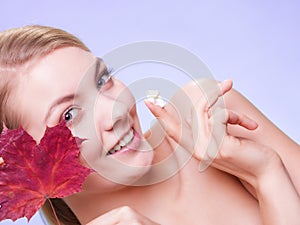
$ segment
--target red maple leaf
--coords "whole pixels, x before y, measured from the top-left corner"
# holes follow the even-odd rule
[[[48,198],[62,198],[82,190],[82,185],[88,175],[92,170],[81,165],[79,161],[79,149],[76,138],[72,136],[70,131],[63,122],[52,128],[47,128],[44,135],[39,144],[22,128],[14,130],[6,130],[0,137],[0,156],[4,160],[0,165],[0,221],[6,219],[10,219],[14,221],[22,217],[27,217],[28,221],[36,213]]]

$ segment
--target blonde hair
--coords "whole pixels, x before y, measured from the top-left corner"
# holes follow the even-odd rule
[[[65,47],[77,47],[87,51],[90,51],[78,38],[63,30],[46,26],[32,25],[19,28],[15,28],[0,32],[0,133],[2,132],[3,126],[13,129],[17,128],[21,125],[19,119],[20,115],[18,115],[17,111],[13,108],[10,100],[13,94],[13,88],[18,82],[18,76],[23,66],[30,61],[46,55],[57,49]],[[54,207],[61,224],[68,225],[80,224],[75,216],[62,199],[50,199]],[[55,224],[54,216],[49,203],[46,203],[42,209],[46,217],[51,224]]]

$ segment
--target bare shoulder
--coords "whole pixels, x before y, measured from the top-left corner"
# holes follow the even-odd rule
[[[258,127],[255,131],[250,131],[242,128],[238,126],[230,126],[229,131],[232,135],[240,136],[242,137],[249,138],[262,144],[278,150],[282,149],[293,148],[293,149],[298,148],[299,150],[299,145],[290,138],[278,127],[270,120],[251,102],[242,94],[236,90],[233,89],[224,96],[225,102],[227,108],[236,112],[242,115],[246,115],[254,120],[258,123]]]

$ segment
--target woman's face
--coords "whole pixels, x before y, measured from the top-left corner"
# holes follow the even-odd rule
[[[124,85],[116,79],[111,77],[102,60],[83,50],[73,47],[69,47],[56,50],[43,58],[34,62],[32,66],[21,75],[21,81],[16,91],[18,98],[15,98],[15,102],[21,115],[22,126],[38,141],[42,137],[46,126],[53,126],[64,120],[75,136],[85,139],[81,146],[81,161],[95,170],[100,176],[93,174],[88,178],[85,184],[85,189],[90,191],[93,185],[98,192],[100,184],[101,190],[110,189],[118,184],[131,184],[147,172],[153,159],[153,151],[143,137],[136,112],[135,101],[132,95]]]

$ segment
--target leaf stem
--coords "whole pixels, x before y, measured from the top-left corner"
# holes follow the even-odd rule
[[[47,199],[50,205],[53,212],[53,213],[58,225],[61,225],[56,213],[52,203],[50,199],[48,197]]]

